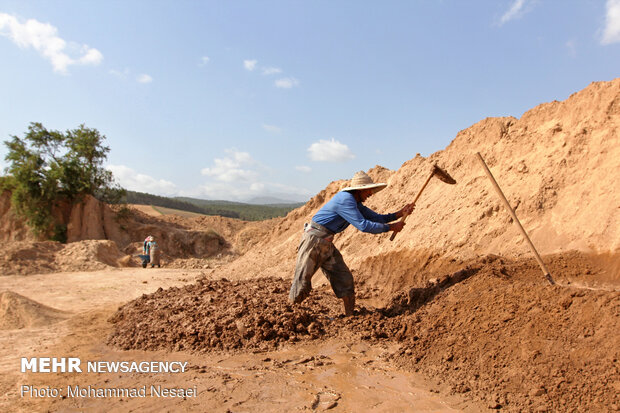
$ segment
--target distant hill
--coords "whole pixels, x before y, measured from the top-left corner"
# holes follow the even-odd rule
[[[208,200],[185,197],[176,197],[172,199],[192,204],[209,211],[212,210],[223,211],[230,214],[239,214],[238,218],[252,221],[268,219],[276,217],[284,216],[290,211],[305,204],[303,203],[267,204],[252,204],[220,200]],[[221,215],[218,212],[209,215]]]
[[[124,201],[130,204],[150,205],[174,209],[207,215],[214,215],[240,219],[250,221],[258,221],[283,216],[292,210],[304,204],[302,203],[290,203],[270,205],[259,205],[220,200],[206,200],[187,197],[176,197],[172,198],[159,196],[146,193],[131,191],[127,191]]]

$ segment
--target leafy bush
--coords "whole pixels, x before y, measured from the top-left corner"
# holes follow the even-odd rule
[[[82,124],[76,129],[68,130],[64,133],[47,129],[40,123],[31,123],[23,139],[13,135],[11,140],[4,142],[8,149],[5,159],[9,164],[7,170],[8,174],[0,183],[4,189],[9,189],[12,193],[12,202],[18,214],[24,218],[35,235],[59,239],[66,238],[66,230],[55,226],[52,217],[52,208],[61,200],[77,201],[83,196],[88,194],[107,201],[120,199],[125,191],[114,183],[112,173],[102,167],[110,148],[102,144],[106,138],[95,129],[91,129]]]

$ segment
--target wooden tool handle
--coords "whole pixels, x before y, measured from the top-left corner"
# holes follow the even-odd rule
[[[555,284],[549,272],[528,235],[519,220],[516,214],[510,205],[508,201],[479,152],[476,153],[476,154],[486,174],[500,198],[503,201],[504,205],[512,217],[529,246],[535,257],[547,281],[551,284]]]
[[[435,172],[434,168],[433,171],[426,180],[421,189],[418,193],[413,202],[414,206],[417,201],[425,188],[435,173]],[[397,233],[398,232],[393,232],[390,237],[390,241],[393,241]],[[408,214],[401,216],[401,221],[399,222],[404,222],[406,218],[409,214]]]

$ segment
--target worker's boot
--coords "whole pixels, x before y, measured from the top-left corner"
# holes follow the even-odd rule
[[[353,316],[354,314],[355,300],[355,295],[349,295],[351,296],[346,296],[342,298],[344,306],[345,314],[345,316]]]

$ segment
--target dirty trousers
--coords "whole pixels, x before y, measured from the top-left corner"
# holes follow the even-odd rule
[[[328,279],[334,292],[338,298],[354,295],[354,284],[353,277],[341,254],[331,241],[333,233],[312,221],[311,225],[306,223],[298,251],[295,273],[289,296],[290,302],[300,303],[308,296],[312,288],[311,280],[315,272],[320,268]]]

